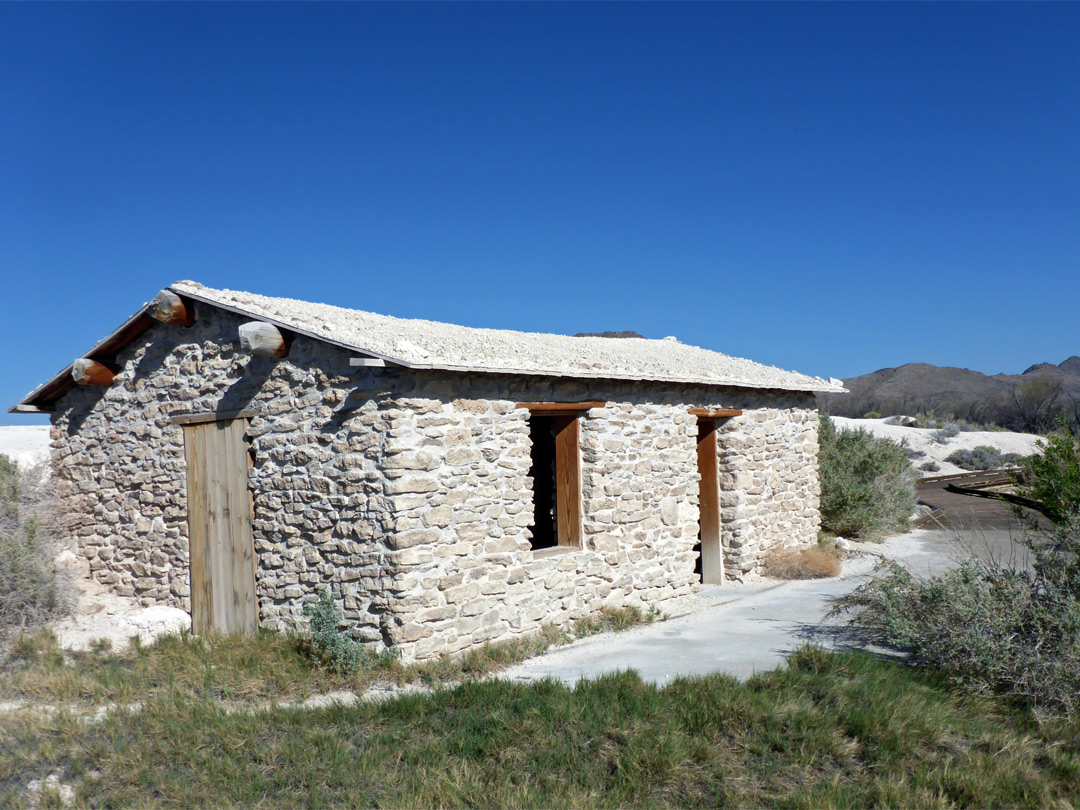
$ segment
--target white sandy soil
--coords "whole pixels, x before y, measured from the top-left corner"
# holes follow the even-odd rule
[[[177,608],[164,606],[143,607],[134,599],[115,595],[104,586],[90,579],[88,564],[70,551],[64,551],[58,560],[69,571],[78,593],[78,606],[75,614],[50,625],[62,648],[72,650],[87,650],[99,639],[106,639],[114,650],[125,649],[135,636],[145,645],[160,636],[178,633],[190,629],[190,618],[187,612]]]
[[[49,456],[50,434],[50,427],[46,425],[34,425],[30,426],[0,426],[0,455],[6,455],[14,461],[21,467],[31,466],[48,460]]]
[[[876,437],[902,442],[908,449],[925,453],[911,461],[916,469],[926,462],[932,460],[937,462],[941,469],[933,472],[920,471],[920,475],[927,477],[964,473],[969,471],[944,460],[956,450],[964,449],[971,450],[979,446],[993,447],[1003,454],[1014,453],[1024,456],[1038,453],[1037,443],[1041,437],[1032,434],[992,431],[961,432],[941,443],[934,439],[937,430],[885,424],[886,419],[855,419],[840,417],[831,417],[838,429],[851,430],[862,428]]]

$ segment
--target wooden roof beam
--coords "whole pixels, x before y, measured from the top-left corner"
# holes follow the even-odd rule
[[[744,412],[739,409],[716,409],[690,408],[688,412],[692,415],[701,418],[720,419],[741,416]]]
[[[583,412],[595,408],[603,408],[608,404],[604,401],[585,401],[583,402],[520,402],[516,404],[516,408],[528,409],[530,412],[551,415],[563,415]]]

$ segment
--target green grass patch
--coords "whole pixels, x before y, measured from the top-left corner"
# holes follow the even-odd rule
[[[0,805],[20,807],[26,782],[55,773],[75,788],[79,805],[91,807],[560,807],[863,807],[889,805],[928,807],[1075,807],[1080,776],[1080,734],[1075,724],[1039,724],[1021,707],[951,691],[943,680],[912,668],[860,654],[833,655],[804,647],[782,669],[741,682],[722,675],[678,680],[663,689],[643,682],[633,673],[622,673],[568,687],[552,682],[524,685],[485,680],[383,702],[310,711],[280,709],[254,714],[225,712],[219,702],[205,697],[157,697],[136,713],[117,713],[94,725],[64,717],[0,716]]]

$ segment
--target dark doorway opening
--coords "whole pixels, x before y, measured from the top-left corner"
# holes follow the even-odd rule
[[[556,477],[555,418],[532,414],[529,421],[530,437],[532,444],[532,466],[529,474],[533,482],[533,500],[534,514],[531,528],[532,534],[531,546],[535,550],[553,547],[558,544],[556,513]]]

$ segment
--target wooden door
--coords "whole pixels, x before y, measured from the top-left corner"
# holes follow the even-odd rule
[[[187,466],[187,488],[192,632],[253,633],[258,622],[255,592],[255,560],[252,529],[252,505],[248,482],[249,458],[245,436],[246,418],[184,425],[185,451]]]
[[[699,419],[697,453],[700,478],[699,489],[699,519],[701,550],[702,582],[706,584],[721,584],[724,578],[719,497],[717,438],[716,432],[717,424],[715,419]]]

